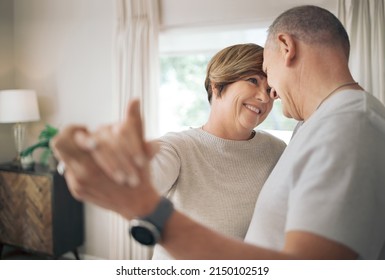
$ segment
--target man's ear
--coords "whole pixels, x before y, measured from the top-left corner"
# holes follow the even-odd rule
[[[291,64],[296,56],[296,43],[292,35],[290,35],[285,33],[281,33],[279,34],[278,35],[278,39],[279,49],[285,61],[285,65],[288,66]]]

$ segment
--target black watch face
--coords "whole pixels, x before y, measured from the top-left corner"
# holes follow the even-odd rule
[[[136,240],[142,244],[147,245],[155,245],[157,241],[154,236],[152,232],[148,229],[144,227],[138,226],[136,226],[131,228],[131,234]]]

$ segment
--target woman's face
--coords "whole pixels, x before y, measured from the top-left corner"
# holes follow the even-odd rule
[[[223,109],[223,118],[226,118],[228,125],[235,125],[239,129],[246,129],[251,130],[265,120],[272,108],[274,99],[270,98],[270,88],[268,87],[267,80],[265,77],[257,75],[253,75],[240,80],[226,86],[222,93],[221,97],[216,100],[219,101],[221,108],[221,112]]]

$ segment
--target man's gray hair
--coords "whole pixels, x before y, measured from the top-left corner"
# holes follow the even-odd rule
[[[348,58],[349,57],[350,47],[349,37],[344,27],[337,17],[327,10],[316,6],[308,5],[293,8],[288,10],[277,17],[268,30],[268,42],[279,33],[286,33],[295,37],[295,38],[308,44],[318,44],[331,45],[336,46],[339,42]]]

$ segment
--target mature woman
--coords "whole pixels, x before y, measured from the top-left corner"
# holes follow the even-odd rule
[[[244,239],[258,195],[266,179],[286,146],[282,141],[265,132],[253,129],[265,120],[272,108],[274,96],[270,96],[270,89],[267,84],[266,76],[262,70],[263,48],[255,44],[240,44],[225,48],[216,54],[208,64],[205,85],[211,108],[209,118],[205,124],[200,127],[181,132],[169,133],[159,139],[160,150],[152,161],[152,169],[153,181],[157,189],[173,201],[176,207],[198,221],[222,233]],[[157,244],[154,251],[153,259],[169,259],[169,255]]]

